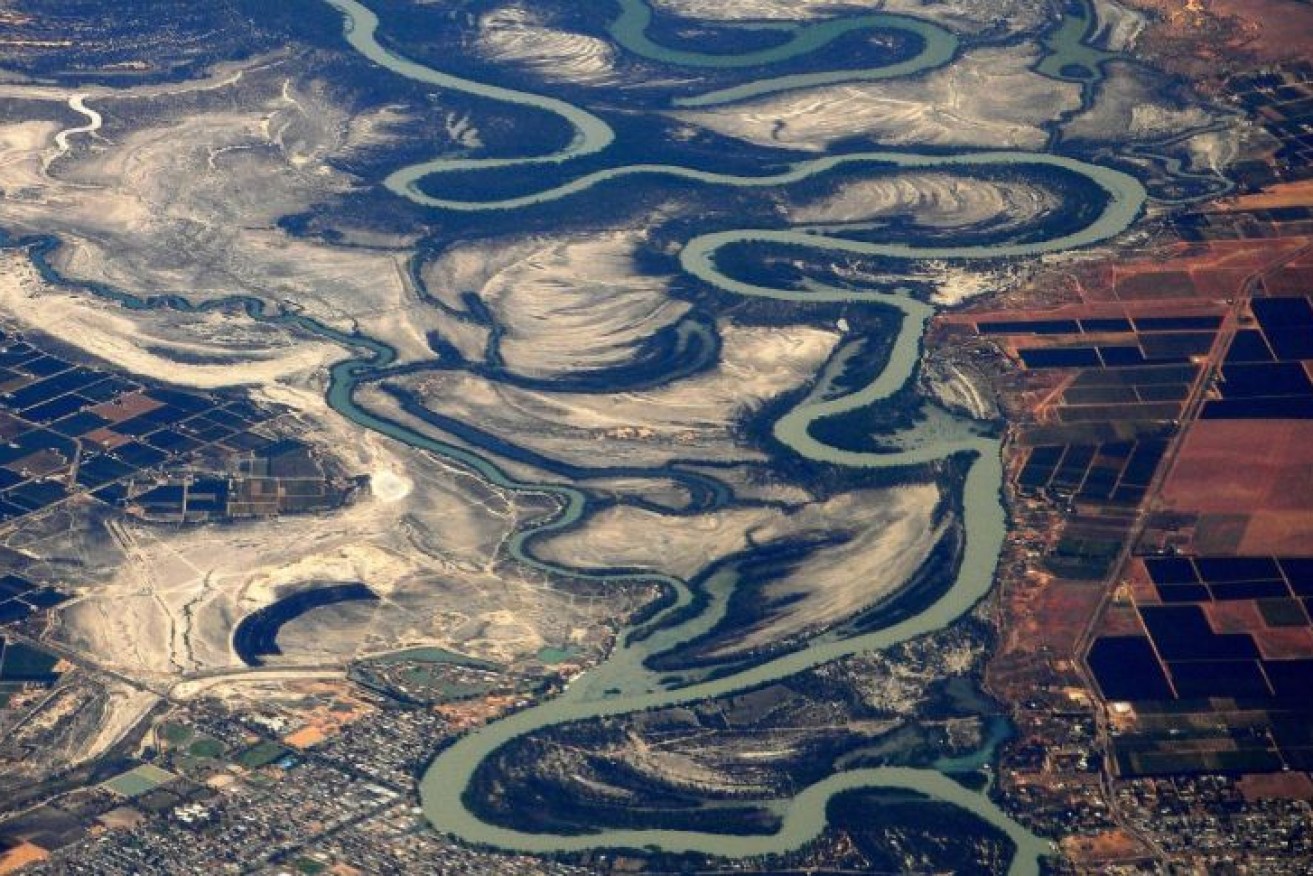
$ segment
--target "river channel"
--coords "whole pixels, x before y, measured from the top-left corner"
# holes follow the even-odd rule
[[[1034,874],[1049,844],[1025,830],[988,799],[932,769],[878,768],[840,772],[808,787],[788,801],[772,801],[783,814],[781,830],[771,835],[722,835],[683,830],[602,830],[581,836],[529,833],[483,822],[462,799],[480,763],[510,741],[552,726],[705,700],[752,688],[855,653],[885,648],[951,625],[989,592],[1006,527],[999,442],[972,436],[910,444],[906,450],[878,453],[843,450],[821,442],[809,430],[817,420],[868,406],[898,391],[913,376],[932,307],[909,296],[814,285],[800,289],[775,288],[736,280],[717,268],[716,255],[727,246],[746,243],[780,244],[819,252],[891,258],[974,260],[1029,256],[1089,245],[1123,232],[1140,213],[1146,194],[1139,181],[1118,171],[1053,154],[1001,151],[949,155],[875,151],[811,159],[769,176],[737,176],[672,165],[624,165],[593,172],[528,195],[487,201],[454,200],[430,194],[444,173],[557,165],[605,150],[615,137],[607,122],[584,109],[553,98],[463,79],[409,60],[378,43],[378,17],[357,0],[325,0],[345,14],[347,41],[367,58],[397,75],[481,97],[554,113],[575,128],[569,146],[549,155],[496,159],[438,158],[401,169],[384,182],[394,192],[426,207],[455,211],[513,210],[576,196],[619,178],[657,174],[713,186],[750,187],[779,186],[861,164],[888,169],[1052,168],[1083,175],[1107,195],[1103,213],[1079,230],[1049,239],[993,245],[923,246],[907,242],[869,242],[798,230],[736,229],[697,236],[684,245],[679,263],[690,275],[732,294],[801,302],[868,302],[897,308],[904,316],[886,368],[868,386],[834,399],[817,390],[774,424],[775,437],[803,457],[831,464],[870,468],[922,464],[964,453],[972,458],[962,495],[965,548],[955,583],[943,596],[916,615],[880,630],[841,640],[819,638],[806,647],[734,674],[668,690],[643,660],[692,639],[713,624],[725,600],[712,598],[700,615],[663,628],[657,617],[652,636],[621,638],[613,654],[558,696],[467,734],[436,757],[419,784],[424,810],[432,825],[472,843],[518,852],[549,853],[605,848],[642,848],[741,857],[791,851],[817,836],[825,827],[827,802],[837,793],[856,788],[903,788],[968,810],[1006,834],[1017,846],[1010,874]],[[956,38],[936,26],[901,16],[864,16],[799,27],[780,45],[737,57],[665,49],[646,35],[652,12],[639,0],[621,0],[611,31],[623,48],[645,57],[683,66],[755,66],[813,51],[856,29],[903,29],[921,38],[923,49],[915,58],[884,68],[763,79],[682,102],[723,103],[764,93],[833,82],[910,75],[948,63],[957,51]],[[534,537],[575,525],[587,511],[587,495],[568,487],[517,483],[484,457],[421,435],[360,408],[352,397],[361,375],[379,366],[386,353],[376,348],[374,359],[343,362],[335,368],[329,402],[358,424],[462,462],[499,487],[553,495],[561,505],[556,515],[523,528],[507,546],[515,559],[547,571],[579,576],[578,570],[553,567],[534,558],[528,547]],[[683,583],[666,576],[628,573],[615,579],[661,580],[677,592],[676,609],[690,597]]]
[[[588,514],[589,495],[574,487],[521,482],[475,451],[430,437],[364,408],[354,398],[360,384],[377,378],[395,361],[395,351],[377,339],[337,331],[300,315],[242,296],[195,305],[178,296],[139,297],[99,284],[78,284],[127,307],[195,311],[239,307],[254,319],[284,323],[359,351],[332,368],[327,400],[332,408],[361,426],[456,462],[501,489],[552,497],[558,510],[527,525],[505,543],[516,561],[552,574],[619,582],[661,582],[675,597],[648,625],[649,636],[622,636],[606,661],[576,680],[562,694],[469,733],[436,757],[419,783],[424,812],[434,826],[471,843],[517,852],[544,853],[647,847],[735,858],[793,851],[825,829],[827,802],[837,793],[860,788],[899,788],[966,809],[1008,836],[1016,846],[1011,876],[1036,875],[1049,843],[1025,830],[983,794],[969,790],[938,770],[889,767],[838,772],[784,800],[761,801],[783,815],[781,829],[771,835],[726,835],[683,830],[600,830],[583,836],[530,833],[486,823],[467,807],[464,795],[478,766],[504,745],[525,735],[562,724],[695,702],[747,690],[859,652],[883,649],[953,624],[989,592],[1006,527],[999,442],[969,432],[906,443],[905,449],[876,453],[839,449],[814,438],[810,427],[819,420],[867,407],[899,391],[914,375],[931,306],[907,295],[810,284],[797,290],[759,285],[731,278],[717,267],[717,254],[729,246],[753,242],[804,248],[815,252],[904,259],[975,260],[1031,256],[1085,246],[1119,235],[1138,217],[1147,196],[1139,181],[1118,171],[1053,154],[1004,151],[951,154],[873,151],[811,159],[770,175],[738,176],[673,165],[620,165],[524,196],[489,201],[460,201],[431,195],[429,187],[447,173],[514,170],[560,164],[605,151],[616,137],[606,120],[566,101],[453,76],[407,59],[377,42],[378,17],[358,0],[324,0],[344,14],[349,45],[371,61],[399,76],[503,103],[553,113],[572,126],[576,135],[562,151],[519,158],[438,158],[401,169],[384,180],[390,190],[428,208],[463,212],[511,210],[578,196],[615,180],[638,175],[658,175],[729,188],[779,186],[858,166],[881,173],[909,168],[964,169],[997,167],[1055,169],[1086,177],[1105,193],[1103,212],[1082,228],[1047,239],[992,245],[933,246],[904,242],[870,242],[810,231],[744,228],[698,235],[685,243],[678,260],[686,273],[727,293],[791,302],[864,302],[900,310],[901,325],[884,371],[862,388],[832,398],[827,379],[773,425],[775,437],[802,457],[838,466],[880,468],[922,464],[960,455],[971,459],[961,501],[965,545],[953,587],[919,613],[883,629],[844,639],[819,637],[803,648],[712,681],[685,677],[678,688],[644,665],[646,659],[697,637],[721,617],[734,580],[714,576],[707,587],[713,596],[698,615],[663,625],[692,600],[685,582],[657,571],[608,574],[564,568],[534,558],[531,541],[576,525]],[[934,24],[894,15],[860,16],[791,28],[787,41],[738,57],[665,49],[647,36],[651,12],[641,0],[619,0],[611,32],[623,48],[651,59],[684,66],[753,67],[815,51],[848,33],[868,29],[906,31],[921,40],[917,56],[885,67],[765,78],[682,102],[721,103],[769,92],[836,82],[911,75],[950,63],[957,50],[957,39]],[[0,233],[0,246],[26,245],[48,281],[67,284],[45,257],[58,243],[54,238],[13,242]]]

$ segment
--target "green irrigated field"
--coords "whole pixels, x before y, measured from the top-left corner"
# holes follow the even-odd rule
[[[236,757],[236,762],[247,769],[257,769],[272,763],[290,753],[290,749],[277,743],[266,741],[257,744]]]
[[[150,764],[143,764],[133,769],[105,782],[103,786],[124,797],[135,798],[143,795],[176,779],[174,774]]]

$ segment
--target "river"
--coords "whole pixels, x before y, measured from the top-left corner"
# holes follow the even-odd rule
[[[937,770],[887,767],[838,772],[804,789],[788,801],[764,801],[783,814],[781,830],[769,835],[733,836],[682,830],[606,830],[571,836],[525,832],[485,823],[465,805],[462,794],[485,758],[518,737],[563,724],[705,700],[753,688],[859,652],[886,648],[952,625],[989,592],[1006,528],[999,443],[967,432],[906,443],[905,449],[876,453],[838,449],[813,437],[814,422],[871,405],[900,390],[914,375],[931,306],[909,296],[812,284],[800,289],[778,288],[735,280],[717,267],[717,254],[728,246],[752,242],[802,247],[818,252],[890,258],[971,260],[1031,256],[1089,245],[1120,234],[1138,217],[1147,196],[1139,181],[1120,172],[1055,154],[1000,151],[950,155],[871,151],[798,161],[780,173],[757,176],[720,174],[676,165],[617,165],[520,197],[466,202],[433,195],[428,188],[444,174],[557,165],[604,152],[616,137],[606,120],[566,101],[457,77],[409,60],[377,42],[378,18],[357,0],[324,0],[344,14],[346,39],[359,53],[396,75],[492,100],[557,115],[576,132],[566,148],[547,154],[491,159],[440,157],[404,168],[384,180],[388,189],[423,206],[450,211],[512,210],[580,195],[617,180],[638,175],[662,175],[710,186],[775,187],[858,166],[882,172],[911,168],[1042,168],[1083,175],[1103,190],[1106,206],[1096,218],[1078,230],[1046,239],[995,245],[926,246],[905,242],[870,242],[799,230],[743,228],[698,235],[686,242],[678,258],[685,272],[728,293],[783,301],[871,303],[896,308],[903,316],[886,368],[864,387],[833,398],[827,380],[773,425],[776,438],[801,456],[828,464],[865,468],[908,466],[965,454],[973,460],[963,482],[962,515],[966,547],[952,588],[922,611],[888,627],[845,639],[819,637],[800,649],[730,675],[670,689],[643,664],[646,658],[688,641],[714,625],[735,582],[728,571],[709,583],[713,597],[698,615],[662,625],[692,599],[685,582],[662,573],[590,573],[542,562],[531,551],[532,540],[575,526],[587,515],[589,496],[575,487],[521,482],[477,452],[427,436],[364,408],[354,400],[358,386],[379,376],[395,359],[395,351],[379,340],[333,329],[286,310],[273,311],[261,300],[238,296],[197,306],[178,296],[140,297],[95,283],[80,286],[133,309],[165,307],[187,312],[238,307],[253,319],[285,323],[359,352],[332,368],[327,399],[332,408],[361,426],[458,463],[500,488],[552,497],[558,510],[519,529],[505,546],[515,560],[548,573],[620,582],[659,582],[674,592],[674,601],[648,623],[651,636],[622,636],[610,657],[555,697],[469,733],[437,756],[419,783],[424,812],[435,827],[475,844],[520,852],[546,853],[646,847],[740,858],[794,850],[825,828],[827,802],[837,793],[858,788],[901,788],[966,809],[1007,835],[1016,846],[1011,876],[1033,876],[1050,845],[1010,818],[985,795],[969,790]],[[622,46],[642,56],[688,66],[752,67],[813,52],[845,34],[864,29],[908,31],[922,41],[917,56],[885,67],[761,79],[683,101],[711,103],[817,84],[915,74],[950,62],[957,49],[956,38],[934,25],[896,15],[863,16],[792,28],[788,41],[736,58],[665,49],[647,36],[651,13],[640,0],[621,0],[612,31]],[[69,285],[46,260],[55,239],[10,242],[0,234],[0,245],[25,245],[48,280]],[[77,105],[92,123],[64,134],[94,129],[99,117]],[[954,770],[959,761],[947,758],[940,766]]]
[[[1044,167],[1084,175],[1106,193],[1106,209],[1083,229],[1050,239],[997,245],[923,246],[907,242],[868,242],[795,230],[739,229],[696,236],[683,247],[679,262],[686,272],[729,293],[788,301],[869,302],[895,307],[904,315],[887,367],[868,386],[834,399],[815,392],[774,424],[775,437],[806,458],[842,466],[887,467],[931,462],[959,453],[974,457],[963,486],[964,557],[952,589],[918,614],[886,628],[842,640],[824,639],[739,673],[670,690],[642,663],[647,656],[675,647],[709,628],[724,607],[724,598],[712,598],[703,613],[676,624],[630,642],[623,636],[613,654],[558,696],[469,733],[437,756],[420,782],[424,812],[435,827],[470,842],[511,851],[543,853],[639,847],[737,857],[792,851],[823,830],[827,800],[843,790],[877,787],[907,789],[963,808],[1004,832],[1017,846],[1010,872],[1016,876],[1036,873],[1049,844],[1024,829],[987,798],[930,769],[878,768],[839,772],[803,790],[783,807],[782,828],[773,835],[731,836],[682,830],[606,830],[571,836],[524,832],[483,822],[462,800],[477,767],[490,755],[516,738],[557,725],[705,700],[758,686],[861,651],[885,648],[951,625],[989,592],[1006,527],[999,443],[976,436],[917,443],[909,449],[884,453],[847,451],[820,442],[809,431],[815,421],[873,404],[899,390],[914,375],[924,328],[934,309],[910,296],[813,285],[804,289],[775,288],[738,281],[718,269],[715,256],[727,246],[752,242],[804,247],[814,251],[886,257],[970,260],[1030,256],[1093,244],[1123,232],[1138,216],[1146,196],[1139,181],[1118,171],[1053,154],[1001,151],[947,155],[876,151],[830,156],[797,162],[781,173],[758,176],[731,175],[672,165],[623,165],[589,173],[527,195],[484,201],[455,200],[430,193],[444,173],[563,163],[604,150],[615,138],[607,122],[587,111],[550,97],[473,82],[428,68],[383,47],[376,39],[377,17],[357,0],[325,0],[345,14],[349,44],[375,63],[401,76],[556,114],[576,130],[570,146],[549,155],[494,159],[438,158],[399,170],[385,181],[390,190],[424,206],[451,211],[513,210],[582,195],[595,187],[635,175],[662,175],[711,186],[775,187],[862,164],[891,169],[920,168]],[[689,66],[755,66],[813,51],[846,33],[865,28],[904,29],[921,37],[925,48],[913,59],[886,69],[830,72],[762,80],[685,101],[708,103],[830,82],[908,75],[949,62],[957,41],[933,25],[900,16],[865,16],[799,28],[782,44],[737,58],[666,49],[647,38],[651,12],[640,0],[622,0],[612,31],[623,47],[646,57]],[[587,497],[574,489],[514,482],[489,461],[460,448],[448,448],[361,409],[353,400],[353,364],[344,362],[334,373],[332,405],[362,425],[462,461],[499,486],[553,494],[561,503],[560,513],[521,531],[508,547],[516,559],[548,571],[578,575],[535,560],[527,544],[533,537],[574,525],[586,511]],[[688,589],[670,577],[627,574],[623,579],[653,578],[677,589],[677,606],[687,603]],[[712,581],[712,593],[727,593],[733,581]]]

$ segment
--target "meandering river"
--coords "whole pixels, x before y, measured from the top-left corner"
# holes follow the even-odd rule
[[[867,302],[896,307],[904,317],[885,370],[865,387],[833,399],[815,392],[774,424],[775,436],[801,456],[831,464],[869,468],[913,465],[968,453],[972,458],[961,497],[966,548],[952,589],[918,614],[885,628],[843,640],[826,639],[732,675],[669,690],[642,664],[646,657],[688,641],[709,626],[724,606],[715,599],[700,615],[632,642],[622,638],[613,655],[558,696],[467,734],[435,759],[419,784],[425,813],[435,827],[468,841],[512,851],[543,853],[652,846],[669,851],[740,857],[790,851],[818,835],[824,828],[827,801],[840,791],[871,787],[903,788],[967,809],[1005,833],[1017,845],[1011,874],[1034,874],[1049,844],[1025,830],[987,798],[930,769],[882,768],[840,772],[808,787],[784,804],[782,829],[772,835],[732,836],[682,830],[602,830],[582,836],[529,833],[486,823],[467,807],[462,797],[480,763],[503,746],[524,735],[570,722],[627,714],[718,697],[761,685],[861,651],[885,648],[951,625],[990,591],[1005,530],[999,442],[978,436],[932,441],[887,454],[840,450],[813,437],[811,427],[817,420],[868,406],[898,391],[913,376],[931,306],[904,295],[814,285],[804,289],[775,288],[736,280],[718,269],[717,256],[725,247],[745,243],[781,244],[826,253],[894,258],[974,260],[1037,255],[1092,244],[1120,233],[1138,216],[1146,196],[1140,182],[1124,173],[1057,155],[1007,151],[943,155],[874,151],[804,160],[779,173],[759,176],[729,175],[672,165],[616,165],[528,195],[484,201],[458,200],[431,194],[443,174],[559,165],[605,150],[615,136],[606,120],[562,100],[455,77],[407,59],[377,42],[378,18],[357,0],[325,0],[345,14],[347,40],[361,54],[397,75],[493,100],[555,114],[572,126],[576,135],[567,147],[551,154],[498,159],[438,158],[402,169],[385,180],[390,190],[419,204],[449,211],[513,210],[583,194],[595,187],[636,175],[662,175],[713,186],[774,187],[859,165],[947,170],[998,167],[1058,169],[1087,177],[1105,192],[1106,208],[1084,228],[1048,239],[995,245],[924,246],[911,242],[871,242],[795,230],[739,229],[696,236],[684,246],[679,261],[686,272],[731,294],[800,302]],[[768,92],[848,80],[908,75],[950,62],[958,46],[951,34],[925,22],[897,16],[865,16],[800,27],[780,45],[737,57],[668,50],[647,37],[651,12],[640,0],[623,0],[611,32],[626,49],[656,60],[692,66],[749,67],[795,57],[859,29],[902,29],[923,40],[917,57],[885,68],[764,79],[683,102],[726,102]],[[533,538],[574,525],[586,511],[587,495],[573,488],[518,482],[479,454],[427,437],[361,408],[352,397],[363,376],[391,360],[386,345],[347,335],[340,341],[368,349],[372,355],[335,366],[328,401],[358,424],[460,462],[500,487],[555,496],[561,510],[517,533],[507,547],[516,560],[550,572],[578,576],[581,572],[537,561],[528,546]],[[589,577],[663,581],[678,593],[676,607],[688,603],[688,589],[677,579],[655,573]]]
[[[331,407],[357,424],[461,464],[498,488],[552,497],[558,510],[516,532],[505,545],[513,559],[547,573],[619,582],[661,582],[676,598],[648,625],[651,635],[622,637],[610,657],[558,696],[478,729],[438,754],[419,784],[424,810],[432,825],[470,842],[511,851],[542,853],[643,847],[737,858],[790,851],[816,837],[825,827],[827,802],[836,794],[861,787],[906,789],[968,810],[1006,834],[1017,847],[1009,872],[1015,876],[1034,875],[1049,845],[1003,813],[987,796],[969,790],[935,769],[882,768],[842,771],[817,782],[786,801],[761,801],[783,815],[775,834],[743,836],[680,830],[600,830],[583,836],[530,833],[483,822],[462,799],[479,765],[506,744],[527,734],[571,722],[628,714],[733,694],[863,651],[883,649],[951,625],[989,592],[1005,530],[999,442],[969,434],[911,442],[902,450],[878,453],[836,449],[811,435],[816,421],[868,406],[900,390],[914,374],[931,306],[906,295],[811,284],[797,290],[753,284],[728,276],[717,266],[717,255],[731,245],[762,243],[806,248],[815,252],[888,258],[973,260],[1030,256],[1099,243],[1125,230],[1138,215],[1147,196],[1139,181],[1119,171],[1052,154],[1000,151],[950,155],[873,151],[808,159],[772,175],[731,175],[674,165],[622,165],[584,174],[525,196],[477,201],[444,198],[430,192],[445,173],[496,172],[554,165],[601,153],[616,139],[607,121],[566,101],[468,80],[419,64],[382,46],[377,39],[378,18],[357,0],[324,0],[345,15],[347,41],[362,55],[396,75],[504,103],[556,114],[576,132],[567,147],[547,154],[491,159],[441,157],[403,168],[384,181],[390,190],[423,206],[450,211],[507,211],[581,195],[596,187],[637,175],[657,175],[724,187],[776,187],[859,166],[881,172],[910,168],[963,169],[998,167],[1055,169],[1084,176],[1104,191],[1104,210],[1084,227],[1051,238],[989,245],[922,245],[912,242],[857,240],[810,231],[742,228],[699,235],[686,242],[678,257],[685,272],[728,293],[802,304],[821,302],[871,303],[897,308],[903,317],[885,369],[865,387],[831,398],[827,380],[774,424],[774,435],[805,458],[840,466],[878,468],[924,464],[956,455],[970,456],[961,503],[965,546],[953,587],[919,613],[879,630],[841,640],[822,637],[791,653],[714,680],[687,679],[675,689],[643,664],[647,657],[679,646],[710,629],[723,614],[734,573],[721,572],[707,585],[712,597],[697,615],[663,625],[692,599],[685,582],[659,572],[600,574],[548,564],[532,555],[532,540],[574,526],[587,514],[589,496],[574,487],[521,482],[477,452],[430,437],[358,405],[355,390],[395,362],[395,351],[377,339],[337,331],[306,317],[241,296],[194,305],[180,296],[139,297],[101,284],[71,284],[46,259],[56,239],[12,241],[0,232],[0,245],[29,247],[34,261],[51,282],[78,285],[133,309],[164,307],[187,312],[239,307],[255,319],[289,324],[360,352],[332,367],[327,400]],[[813,51],[848,33],[864,29],[905,30],[922,40],[917,56],[887,67],[766,78],[683,101],[726,102],[762,93],[843,81],[910,75],[950,62],[958,47],[954,37],[936,26],[903,16],[864,16],[793,28],[789,39],[772,48],[735,57],[668,50],[647,37],[650,13],[640,0],[621,0],[612,31],[622,47],[655,60],[688,66],[753,67]],[[78,106],[91,121],[84,131],[99,123],[95,113]]]
[[[518,197],[473,201],[432,194],[444,174],[557,166],[604,152],[616,137],[605,119],[562,100],[461,78],[412,61],[382,46],[377,39],[378,18],[358,0],[324,0],[345,15],[347,41],[361,54],[395,75],[560,117],[576,132],[567,147],[547,154],[491,159],[441,157],[404,168],[384,180],[390,190],[428,208],[462,212],[514,210],[573,197],[626,178],[654,175],[731,188],[777,187],[858,167],[881,173],[906,169],[1040,168],[1084,176],[1103,192],[1103,210],[1083,227],[1048,238],[987,245],[924,245],[913,242],[857,240],[815,231],[742,228],[697,235],[684,244],[678,260],[687,274],[731,294],[802,304],[823,302],[868,303],[896,308],[903,318],[884,370],[865,386],[833,398],[828,378],[772,426],[780,442],[805,458],[838,466],[880,468],[923,464],[959,455],[970,456],[961,503],[965,545],[953,587],[916,615],[875,631],[845,639],[821,636],[800,649],[712,681],[691,672],[674,688],[644,660],[695,639],[723,617],[735,573],[720,571],[706,585],[711,597],[697,614],[668,624],[693,598],[685,582],[659,572],[613,573],[585,572],[540,561],[532,553],[533,540],[574,526],[588,513],[588,494],[570,486],[521,482],[478,452],[431,437],[364,408],[354,400],[359,386],[384,374],[397,355],[386,343],[357,333],[343,333],[296,313],[242,295],[195,305],[180,296],[141,297],[101,284],[74,283],[61,276],[46,257],[59,244],[55,238],[12,239],[0,231],[0,246],[29,248],[34,262],[50,282],[81,287],[133,309],[168,308],[189,313],[241,307],[251,318],[294,326],[359,352],[332,367],[327,401],[356,424],[456,462],[501,489],[550,496],[558,510],[519,529],[505,544],[514,560],[548,573],[622,583],[660,582],[675,594],[671,604],[647,624],[648,636],[623,636],[607,660],[572,683],[563,694],[478,729],[438,754],[419,784],[424,810],[432,825],[470,842],[517,852],[545,853],[640,847],[732,857],[788,852],[816,837],[825,828],[827,803],[836,793],[859,788],[901,788],[966,809],[1006,834],[1015,845],[1012,876],[1035,875],[1049,846],[1006,815],[986,795],[971,791],[934,769],[882,768],[841,771],[813,784],[786,801],[761,801],[783,815],[775,834],[742,836],[683,830],[600,830],[583,836],[530,833],[483,822],[462,798],[480,764],[506,744],[548,727],[711,699],[756,687],[859,652],[881,649],[945,628],[960,618],[991,589],[1006,524],[1001,499],[1002,473],[998,442],[969,433],[912,441],[889,453],[840,449],[815,438],[810,428],[819,420],[867,407],[899,391],[914,375],[931,306],[907,295],[810,284],[796,290],[744,282],[722,272],[716,258],[727,247],[749,243],[799,247],[823,254],[905,259],[976,260],[1031,256],[1094,244],[1119,234],[1137,218],[1147,196],[1140,182],[1122,172],[1054,154],[1001,151],[952,154],[870,151],[803,160],[771,175],[731,175],[676,165],[617,165]],[[921,41],[916,56],[884,67],[765,78],[681,101],[686,104],[727,102],[774,91],[833,83],[912,75],[952,62],[957,38],[933,24],[899,16],[861,16],[789,28],[789,38],[770,48],[735,56],[666,49],[647,36],[652,14],[641,0],[620,0],[611,33],[623,48],[653,60],[687,66],[751,68],[815,51],[847,34],[866,29],[907,31]],[[1080,47],[1090,21],[1069,24],[1049,39],[1059,76],[1083,70],[1085,80],[1099,76],[1103,57]],[[76,97],[70,102],[90,123],[60,133],[57,146],[65,149],[68,135],[98,129],[101,117]],[[970,760],[944,759],[945,770]]]

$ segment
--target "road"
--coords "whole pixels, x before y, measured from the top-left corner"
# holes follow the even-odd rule
[[[1135,520],[1108,577],[1104,580],[1101,600],[1082,631],[1077,643],[1074,663],[1091,698],[1101,706],[1095,710],[1096,736],[1099,749],[1104,753],[1101,780],[1111,815],[1122,828],[1140,840],[1163,863],[1171,862],[1171,856],[1133,825],[1119,809],[1113,790],[1115,777],[1111,762],[1112,734],[1108,719],[1107,703],[1102,700],[1086,658],[1097,627],[1123,578],[1124,571],[1156,510],[1158,497],[1178,460],[1190,427],[1197,419],[1222,366],[1259,283],[1283,266],[1313,251],[1312,244],[1280,256],[1244,278],[1229,305],[1209,353],[1183,406],[1177,430],[1171,439],[1136,514]]]

